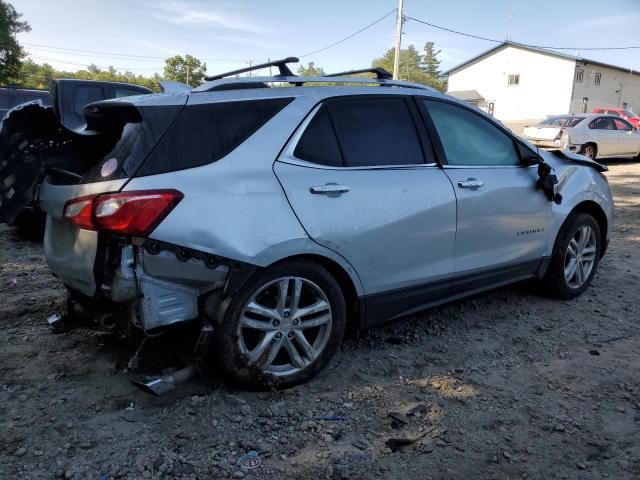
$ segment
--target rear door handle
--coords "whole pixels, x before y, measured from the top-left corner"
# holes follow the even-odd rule
[[[328,183],[324,185],[318,185],[309,187],[312,194],[322,194],[330,196],[338,196],[342,194],[350,191],[350,187],[345,185],[341,185],[334,183]]]
[[[484,186],[484,182],[476,179],[474,178],[470,178],[464,181],[458,181],[458,186],[461,188],[477,189],[483,186]]]

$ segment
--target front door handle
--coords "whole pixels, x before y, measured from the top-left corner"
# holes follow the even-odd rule
[[[318,185],[309,187],[312,194],[323,194],[329,196],[338,196],[342,194],[350,191],[350,187],[345,185],[341,185],[334,183],[328,183],[324,185]]]
[[[475,190],[483,186],[484,182],[476,179],[474,178],[470,178],[464,181],[458,181],[458,186],[461,188],[466,188]]]

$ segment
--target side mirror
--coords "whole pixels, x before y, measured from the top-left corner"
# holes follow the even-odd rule
[[[516,142],[519,152],[521,160],[521,164],[524,166],[538,165],[544,162],[542,158],[537,152],[532,150],[528,147],[524,145],[519,142]]]

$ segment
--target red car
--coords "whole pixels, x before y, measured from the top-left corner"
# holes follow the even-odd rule
[[[594,114],[605,114],[616,115],[621,117],[630,122],[634,127],[640,127],[640,116],[630,111],[618,108],[596,108],[591,112]]]

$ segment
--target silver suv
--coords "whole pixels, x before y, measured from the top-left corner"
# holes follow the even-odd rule
[[[51,171],[37,191],[40,206],[47,214],[45,253],[50,269],[67,285],[74,305],[97,310],[104,328],[130,325],[151,335],[179,322],[199,322],[203,329],[196,350],[201,355],[211,337],[207,360],[221,366],[231,380],[245,386],[291,386],[310,378],[327,364],[338,348],[347,329],[362,330],[400,316],[525,279],[538,279],[554,294],[567,299],[581,294],[590,284],[607,245],[613,218],[612,196],[601,165],[577,154],[544,152],[518,138],[488,115],[458,100],[421,85],[391,80],[386,71],[371,69],[376,78],[351,77],[338,74],[328,77],[298,77],[289,72],[285,60],[273,63],[282,73],[273,77],[229,78],[222,75],[189,92],[139,96],[96,103],[85,108],[86,128],[66,134],[65,142],[50,141],[51,154],[68,156],[70,166]]]

